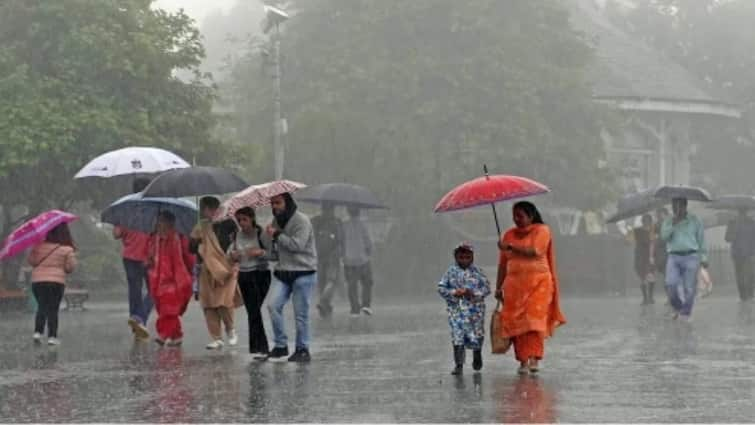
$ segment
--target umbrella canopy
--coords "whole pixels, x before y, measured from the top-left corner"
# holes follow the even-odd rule
[[[755,209],[755,196],[745,195],[725,195],[718,198],[708,205],[709,208],[720,210],[750,210]]]
[[[387,207],[380,202],[375,195],[366,188],[355,184],[339,183],[329,183],[311,187],[297,196],[298,200],[315,203],[331,203],[336,205],[351,206],[366,209],[387,209]]]
[[[236,194],[221,204],[221,207],[214,219],[221,220],[232,217],[237,210],[247,206],[255,209],[266,206],[270,204],[270,198],[286,193],[293,193],[308,186],[301,183],[287,180],[279,180],[258,185],[254,185],[247,188]]]
[[[107,178],[121,175],[157,173],[174,169],[190,167],[190,164],[175,154],[163,149],[148,147],[129,147],[106,153],[95,158],[88,163],[76,174],[74,178],[97,177]]]
[[[175,198],[229,193],[241,191],[249,186],[244,180],[226,169],[215,167],[191,167],[166,172],[155,178],[143,192],[144,197],[171,197]]]
[[[78,219],[76,215],[66,212],[58,210],[52,210],[42,213],[21,225],[10,234],[3,242],[0,249],[0,260],[14,256],[33,246],[38,244],[44,241],[48,233],[60,224],[72,222]]]
[[[710,202],[712,199],[709,193],[704,189],[697,187],[677,185],[679,186],[662,186],[657,189],[655,193],[655,197],[663,199],[670,199],[681,198],[689,200],[704,202]]]
[[[662,199],[655,196],[656,189],[651,189],[627,195],[626,195],[619,200],[617,206],[617,212],[607,220],[607,223],[613,223],[650,212],[662,207],[668,203],[668,199]]]
[[[523,177],[507,175],[494,175],[480,177],[462,184],[450,191],[439,201],[434,210],[436,212],[446,212],[460,210],[510,200],[551,192],[548,187],[536,181]]]
[[[141,193],[126,196],[118,200],[101,212],[101,221],[107,223],[120,226],[128,229],[144,233],[151,233],[155,231],[158,215],[161,211],[169,211],[176,216],[176,229],[180,234],[189,235],[198,219],[198,211],[196,205],[192,202],[180,199],[168,198],[155,198],[143,197]]]

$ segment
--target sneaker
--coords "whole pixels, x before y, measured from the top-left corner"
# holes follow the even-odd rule
[[[692,319],[690,315],[684,315],[680,314],[678,317],[681,322],[686,323],[691,323],[692,321]]]
[[[148,329],[140,322],[134,318],[129,318],[128,321],[129,326],[130,326],[135,337],[146,340],[150,337]]]
[[[360,311],[366,315],[371,316],[373,315],[373,312],[371,308],[369,307],[363,307]]]
[[[306,349],[297,349],[293,355],[288,358],[289,363],[290,362],[307,363],[311,361],[311,357],[309,351]]]
[[[231,346],[236,346],[238,343],[238,338],[237,334],[234,329],[229,331],[227,331],[228,341],[228,345]]]
[[[528,374],[530,369],[529,368],[527,364],[528,363],[520,363],[520,366],[517,371],[519,375],[524,375]]]
[[[161,346],[164,346],[166,344],[166,340],[161,339],[163,338],[157,337],[154,340],[154,342]]]
[[[269,354],[267,358],[267,359],[271,361],[276,362],[284,361],[287,356],[288,358],[288,348],[286,347],[275,347]]]
[[[255,360],[266,360],[269,354],[265,352],[253,352],[249,355]]]
[[[360,317],[360,313],[358,312],[351,312],[350,315],[351,318],[356,318]]]
[[[40,343],[42,338],[42,334],[38,332],[35,332],[33,335],[33,339],[35,343]]]
[[[53,346],[57,346],[61,343],[59,339],[55,337],[50,337],[48,340],[48,345]]]
[[[222,340],[216,340],[206,345],[206,349],[211,350],[217,349],[221,349],[223,347],[224,343]]]

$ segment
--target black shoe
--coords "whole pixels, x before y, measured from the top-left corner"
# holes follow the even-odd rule
[[[481,350],[474,350],[473,353],[473,370],[478,371],[482,369],[483,365],[482,355]]]
[[[311,357],[309,351],[306,349],[297,349],[294,354],[289,357],[288,360],[290,362],[307,363],[311,361]]]
[[[458,365],[452,370],[451,375],[457,376],[463,374],[463,366],[459,365]]]
[[[284,361],[286,357],[288,357],[289,352],[287,347],[275,347],[269,354],[267,358],[269,360],[274,362],[277,361]]]

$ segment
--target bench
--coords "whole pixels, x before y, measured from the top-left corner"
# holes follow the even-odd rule
[[[64,310],[78,309],[82,311],[87,310],[84,306],[84,302],[89,299],[89,294],[87,289],[79,288],[66,288],[64,295],[64,299],[66,303]]]

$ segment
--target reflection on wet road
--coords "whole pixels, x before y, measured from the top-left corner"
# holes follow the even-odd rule
[[[31,342],[32,315],[22,313],[4,314],[0,329],[0,419],[10,422],[200,422],[669,422],[749,422],[755,415],[755,334],[752,304],[740,304],[732,298],[709,298],[698,305],[692,325],[666,320],[662,304],[643,308],[626,299],[566,299],[563,303],[569,322],[546,347],[546,357],[540,377],[518,377],[512,355],[502,357],[486,354],[484,373],[474,374],[468,366],[463,377],[450,377],[451,351],[444,309],[440,300],[379,307],[374,317],[349,318],[345,308],[338,311],[331,322],[314,319],[313,363],[307,365],[253,361],[247,356],[245,340],[236,348],[213,352],[205,351],[206,333],[200,311],[193,305],[186,317],[186,339],[183,348],[159,348],[152,343],[133,343],[125,322],[126,304],[93,304],[90,312],[61,313],[61,347],[34,346]]]

